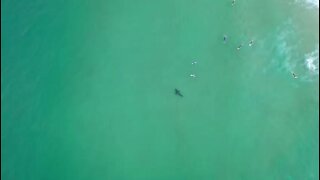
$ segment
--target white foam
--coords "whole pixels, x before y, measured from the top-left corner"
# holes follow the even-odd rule
[[[318,8],[319,10],[319,0],[295,0],[296,3],[300,3],[303,4],[308,8]]]
[[[277,56],[276,61],[272,62],[279,68],[279,70],[289,71],[288,72],[294,71],[292,70],[295,69],[296,65],[296,60],[293,58],[292,58],[294,51],[294,47],[293,45],[288,43],[288,39],[289,39],[294,35],[291,26],[292,28],[291,20],[288,20],[279,31],[280,31],[277,36],[275,44]]]
[[[304,52],[300,49],[302,45],[297,39],[297,35],[295,31],[295,27],[290,19],[282,25],[277,28],[276,33],[271,34],[269,38],[272,40],[272,44],[269,46],[273,48],[272,57],[266,71],[270,68],[277,71],[286,73],[291,71],[292,76],[299,81],[308,82],[313,82],[318,79],[319,73],[319,44],[317,43],[314,49],[311,49],[311,51]],[[259,40],[259,45],[263,44],[263,40]]]
[[[319,8],[319,0],[306,0],[306,3],[314,7]]]
[[[309,71],[313,73],[314,74],[319,75],[319,47],[317,47],[314,51],[310,53],[305,55],[305,64]]]

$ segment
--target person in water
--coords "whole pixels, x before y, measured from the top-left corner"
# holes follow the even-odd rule
[[[175,95],[182,97],[183,97],[183,96],[179,90],[177,89],[175,89]]]
[[[293,78],[297,79],[298,77],[293,71],[292,74]]]
[[[228,38],[225,34],[223,38],[224,43],[226,43]]]
[[[252,39],[249,43],[249,46],[252,46],[254,42]]]
[[[240,50],[242,46],[242,44],[238,46],[237,49],[238,50]]]
[[[232,6],[236,5],[235,4],[235,0],[232,0]]]
[[[196,75],[194,74],[190,74],[190,77],[196,78]]]

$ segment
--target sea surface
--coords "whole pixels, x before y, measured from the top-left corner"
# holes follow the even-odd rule
[[[36,0],[1,0],[1,179],[6,180],[315,180],[319,178],[319,0],[236,0],[234,6],[230,0]],[[174,89],[179,89],[183,97],[175,95]],[[225,35],[228,41],[223,41]]]

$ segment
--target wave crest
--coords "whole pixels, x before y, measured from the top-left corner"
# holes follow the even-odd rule
[[[309,71],[314,74],[317,75],[319,75],[319,45],[314,51],[310,53],[305,55],[305,64]]]
[[[319,10],[319,0],[295,0],[296,3],[304,4],[307,8],[318,8]]]

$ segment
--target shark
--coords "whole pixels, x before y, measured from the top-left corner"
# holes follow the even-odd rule
[[[181,90],[175,89],[175,95],[182,97],[183,97],[183,96],[180,91]]]

